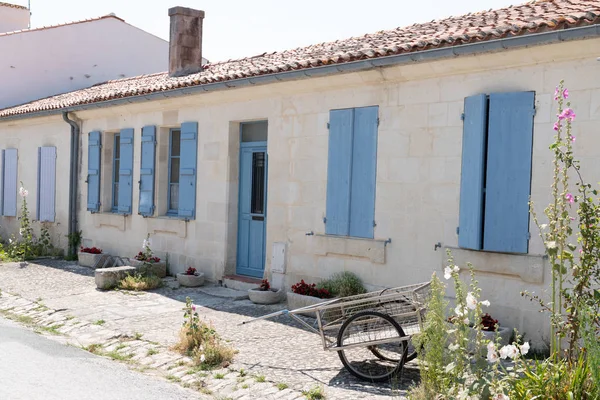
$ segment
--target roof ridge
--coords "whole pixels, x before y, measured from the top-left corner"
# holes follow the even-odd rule
[[[117,16],[113,13],[97,17],[80,20],[62,23],[61,24],[49,25],[40,27],[32,28],[0,33],[0,37],[7,36],[24,33],[33,32],[44,30],[57,28],[79,24],[98,21],[103,19],[114,18],[123,22],[125,22],[125,20]]]
[[[332,65],[419,52],[429,50],[504,39],[539,33],[600,24],[600,0],[536,0],[515,6],[511,6],[489,11],[474,12],[407,26],[329,42],[325,42],[289,50],[276,51],[238,59],[221,61],[205,65],[201,72],[181,77],[171,77],[165,72],[119,79],[52,97],[0,110],[0,118],[45,111],[59,110],[82,105],[191,87],[303,70]]]
[[[0,7],[5,7],[12,8],[23,9],[27,10],[28,8],[24,6],[10,3],[2,2],[0,2]]]

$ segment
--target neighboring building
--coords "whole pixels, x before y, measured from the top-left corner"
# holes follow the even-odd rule
[[[20,30],[28,29],[30,21],[30,12],[28,8],[23,6],[0,2],[0,33],[9,32]]]
[[[0,55],[0,109],[21,104],[37,99],[83,88],[115,79],[159,72],[168,68],[168,42],[131,25],[113,15],[58,25],[29,29],[29,12],[27,8],[0,3]]]
[[[53,231],[57,237],[81,228],[85,245],[96,245],[113,255],[134,256],[147,233],[152,235],[154,249],[162,259],[168,254],[172,273],[193,265],[215,282],[231,275],[267,277],[286,287],[303,278],[314,282],[344,269],[356,273],[371,287],[399,286],[427,280],[444,266],[448,247],[459,263],[473,262],[485,297],[493,303],[489,311],[505,325],[514,326],[539,345],[546,332],[538,306],[517,295],[525,289],[539,293],[548,288],[550,272],[536,227],[529,217],[527,199],[530,194],[540,211],[550,200],[552,126],[556,116],[552,99],[556,84],[565,78],[577,116],[575,147],[589,182],[600,182],[600,136],[596,133],[600,114],[600,64],[595,60],[600,54],[600,0],[581,2],[558,0],[533,2],[500,10],[481,12],[304,48],[213,64],[200,68],[202,14],[179,8],[172,11],[172,27],[188,25],[192,31],[172,29],[170,72],[119,80],[0,111],[0,148],[5,149],[2,235],[16,231],[17,183],[21,179],[30,189],[30,201],[46,211],[56,195]],[[41,147],[56,147],[56,186],[37,191],[36,154]],[[68,116],[74,121],[75,156],[70,158],[70,126],[62,119]],[[69,190],[76,194],[78,207],[69,211]],[[76,187],[65,178],[71,166],[75,167]],[[179,58],[185,44],[197,49]],[[68,226],[70,211],[79,226]]]

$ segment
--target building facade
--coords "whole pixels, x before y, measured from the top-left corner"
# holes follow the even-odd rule
[[[16,190],[5,183],[22,181],[30,190],[31,201],[43,202],[45,196],[37,189],[36,149],[56,147],[55,218],[51,225],[56,238],[68,234],[68,170],[77,170],[77,222],[86,244],[101,247],[109,254],[134,257],[148,233],[158,257],[168,258],[171,273],[195,267],[215,283],[230,275],[271,279],[285,289],[301,279],[314,282],[340,271],[354,271],[370,288],[398,286],[429,280],[433,272],[442,272],[450,249],[458,264],[473,263],[485,296],[492,304],[489,311],[503,325],[515,327],[540,347],[548,335],[539,307],[518,295],[522,289],[544,295],[551,278],[543,244],[528,211],[530,195],[539,214],[551,199],[553,122],[557,118],[553,95],[559,81],[565,78],[577,119],[574,126],[575,148],[588,182],[600,181],[600,143],[595,129],[600,115],[600,86],[594,78],[599,72],[600,39],[590,13],[600,14],[600,1],[585,5],[577,22],[555,31],[543,26],[537,35],[517,34],[457,45],[402,52],[386,56],[360,56],[346,63],[338,53],[330,57],[339,61],[311,67],[309,61],[296,60],[297,69],[259,74],[262,62],[278,63],[285,53],[248,65],[217,63],[187,77],[173,78],[166,75],[126,79],[0,111],[0,149],[19,151],[13,176],[4,171],[4,210],[18,207]],[[540,12],[530,5],[463,17],[463,25],[509,13]],[[71,127],[63,118],[75,120],[80,136],[77,159],[69,157]],[[16,229],[18,221],[5,211],[1,230],[3,237]],[[544,3],[544,18],[555,19],[567,2],[555,1],[551,10]],[[511,19],[506,17],[507,30],[514,33]],[[235,78],[222,79],[226,70]]]

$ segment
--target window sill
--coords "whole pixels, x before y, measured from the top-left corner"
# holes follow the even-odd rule
[[[372,263],[385,264],[385,248],[389,240],[362,238],[321,234],[314,234],[314,239],[312,245],[313,252],[318,255],[333,256],[349,256],[369,259]]]
[[[504,275],[516,276],[525,282],[540,284],[544,282],[544,269],[548,268],[546,255],[540,255],[489,252],[482,250],[472,250],[455,247],[445,246],[443,250],[451,250],[456,265],[461,266],[465,266],[468,262],[472,264],[475,271]],[[446,252],[442,250],[442,269],[446,264]]]
[[[186,220],[177,216],[167,216],[161,216],[145,218],[147,226],[147,231],[152,234],[160,233],[175,234],[181,238],[187,238],[187,225],[188,225]]]
[[[118,229],[121,231],[125,231],[126,223],[126,215],[122,214],[118,214],[110,212],[105,212],[101,213],[92,213],[92,217],[96,228],[107,227],[113,227]]]

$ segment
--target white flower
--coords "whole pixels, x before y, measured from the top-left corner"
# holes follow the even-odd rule
[[[21,229],[23,228],[19,229],[19,232],[20,236],[23,236],[23,229]]]
[[[203,353],[200,357],[200,359],[201,363],[205,362],[205,358],[206,359],[204,354]]]
[[[522,355],[526,355],[528,352],[530,348],[530,346],[529,342],[525,342],[524,344],[519,347],[521,348],[519,348]]]
[[[9,238],[9,243],[12,244],[13,243],[12,239]]]
[[[544,230],[545,229],[548,227],[548,224],[541,224],[540,227],[540,229]]]
[[[491,400],[510,400],[509,396],[501,393],[494,395],[493,399]]]
[[[451,278],[452,270],[451,268],[447,266],[444,270],[444,278],[447,280]]]
[[[459,316],[459,317],[464,315],[464,314],[460,306],[457,306],[454,310],[456,315]]]
[[[554,249],[558,246],[557,245],[555,241],[550,241],[546,243],[547,248],[550,249]]]
[[[455,265],[452,270],[457,273],[461,270],[460,269],[459,267]]]
[[[497,362],[499,359],[498,355],[495,350],[493,351],[489,351],[489,346],[488,349],[487,358],[488,362],[493,363]]]
[[[469,318],[467,317],[465,317],[463,321],[463,323],[468,325],[469,323]]]
[[[487,348],[488,352],[495,352],[496,350],[496,346],[494,342],[490,340],[487,345]]]
[[[515,345],[506,345],[500,349],[500,356],[502,359],[506,359],[508,357],[512,359],[515,359],[518,354],[518,351]]]
[[[466,300],[467,306],[469,309],[473,310],[476,308],[477,304],[477,300],[473,294],[472,292],[468,292]]]
[[[490,304],[489,300],[485,300],[480,302],[481,304],[482,305],[488,307],[490,306]]]
[[[28,196],[28,192],[24,187],[20,187],[19,192],[20,196],[24,198]]]
[[[452,351],[454,351],[458,350],[459,346],[458,344],[452,344],[448,346],[448,349]]]
[[[144,239],[142,246],[142,249],[145,250],[151,246],[151,244],[150,239]]]
[[[469,399],[468,398],[468,389],[466,388],[464,388],[458,392],[458,399],[463,400]]]

